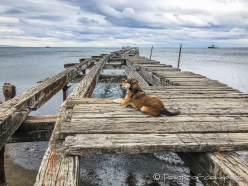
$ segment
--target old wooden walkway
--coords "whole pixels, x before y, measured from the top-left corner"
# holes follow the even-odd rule
[[[195,174],[219,177],[223,176],[242,177],[242,179],[200,179],[204,185],[248,185],[248,163],[234,151],[248,150],[248,95],[219,82],[195,73],[182,71],[169,65],[161,64],[157,61],[139,56],[139,48],[122,47],[122,50],[93,57],[71,67],[66,72],[70,72],[62,87],[69,82],[79,81],[78,85],[63,103],[60,108],[52,135],[49,144],[38,173],[35,185],[39,186],[43,185],[48,186],[57,185],[61,186],[80,185],[79,158],[93,154],[116,153],[141,153],[176,152]],[[125,108],[115,103],[109,98],[90,98],[95,86],[99,81],[120,82],[127,77],[132,77],[136,78],[144,91],[149,95],[155,95],[161,98],[166,108],[170,110],[180,109],[181,115],[174,117],[152,117],[145,114],[140,111],[130,107]],[[23,105],[15,105],[18,100],[26,98],[19,97],[2,107],[0,112],[10,113],[8,117],[12,119],[16,110],[28,104],[30,109],[38,107],[47,97],[39,95],[30,99],[23,100]],[[100,73],[104,68],[125,69],[125,75],[104,75]],[[23,112],[19,112],[14,124],[16,130],[23,120]],[[84,75],[79,73],[77,69],[83,70],[87,68],[91,69]],[[6,124],[1,126],[9,127]],[[73,77],[70,73],[74,72]]]

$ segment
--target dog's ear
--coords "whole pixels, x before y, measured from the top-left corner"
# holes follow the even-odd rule
[[[130,82],[132,84],[137,83],[139,82],[135,79],[132,79]]]

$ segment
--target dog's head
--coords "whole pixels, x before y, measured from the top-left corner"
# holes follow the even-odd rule
[[[132,78],[129,78],[126,80],[121,84],[123,88],[129,89],[132,88],[133,90],[133,88],[138,86],[138,81],[136,79]]]

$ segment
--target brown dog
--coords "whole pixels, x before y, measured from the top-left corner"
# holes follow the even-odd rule
[[[165,108],[162,102],[158,97],[154,96],[149,96],[144,92],[142,90],[138,83],[138,81],[132,78],[128,78],[125,82],[122,83],[122,87],[128,89],[128,91],[124,100],[120,98],[116,100],[113,101],[117,103],[121,102],[120,103],[125,107],[129,105],[142,111],[149,115],[157,117],[161,115],[162,114],[169,116],[175,116],[180,114],[180,111],[178,110],[175,112],[170,112],[166,109]]]

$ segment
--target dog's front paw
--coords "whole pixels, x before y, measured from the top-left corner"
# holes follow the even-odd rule
[[[120,103],[120,99],[116,99],[112,101],[115,103]]]

